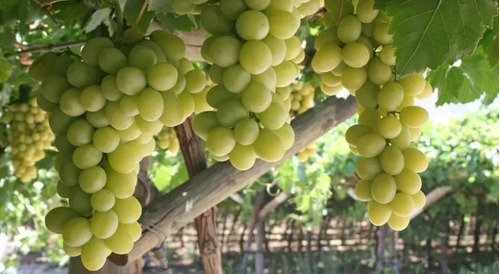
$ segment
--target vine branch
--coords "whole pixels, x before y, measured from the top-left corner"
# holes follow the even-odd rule
[[[61,49],[72,46],[82,45],[87,41],[83,40],[76,40],[78,41],[63,42],[65,43],[55,44],[50,44],[42,46],[30,48],[15,52],[6,54],[3,56],[7,58],[10,57],[17,56],[21,55],[25,53],[46,52]]]
[[[141,9],[132,27],[134,29],[136,28],[142,18],[143,15],[149,2],[149,0],[145,0]]]

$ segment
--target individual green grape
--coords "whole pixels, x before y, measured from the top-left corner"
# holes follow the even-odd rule
[[[87,270],[92,271],[96,271],[100,269],[104,266],[107,256],[111,255],[111,250],[105,245],[103,240],[95,237],[92,237],[88,242],[81,247],[81,260],[83,265]]]
[[[401,123],[396,117],[392,116],[387,116],[382,118],[376,123],[377,133],[379,134],[385,138],[390,139],[395,138],[401,133],[402,127]]]
[[[390,228],[395,231],[401,231],[405,229],[408,225],[410,220],[410,217],[401,217],[393,213],[387,222]]]
[[[320,50],[321,49],[325,46],[331,44],[340,45],[342,42],[338,39],[337,34],[337,28],[335,25],[334,27],[330,27],[326,29],[319,33],[314,42],[314,46],[316,50]]]
[[[377,106],[377,101],[378,93],[380,89],[377,85],[373,84],[371,81],[367,81],[363,84],[364,85],[357,90],[356,91],[355,97],[359,106],[363,107],[365,109],[375,109]],[[323,79],[325,79],[324,76]],[[332,76],[335,77],[337,76]]]
[[[404,108],[403,108],[400,113],[400,122],[410,128],[420,128],[427,122],[429,118],[429,114],[428,113],[424,108],[417,106],[408,106]]]
[[[382,107],[388,111],[393,111],[397,109],[401,104],[403,100],[404,96],[404,91],[402,86],[396,82],[389,82],[382,87],[378,95],[378,106]]]
[[[140,30],[136,28],[128,28],[130,29],[126,29],[123,33],[123,37],[124,37],[126,42],[131,43],[133,43],[141,41],[143,38],[144,40],[144,33]]]
[[[294,1],[290,0],[285,0],[281,1],[271,1],[267,9],[268,10],[276,10],[292,12],[292,11],[294,7]]]
[[[357,174],[361,179],[369,181],[374,179],[376,176],[382,172],[382,168],[380,164],[379,159],[376,157],[372,158],[362,158],[357,162],[356,167],[356,172]]]
[[[345,138],[348,144],[352,145],[352,146],[356,147],[359,139],[360,138],[365,135],[369,133],[373,133],[374,132],[372,128],[368,126],[359,124],[349,127],[345,134]]]
[[[278,136],[268,129],[265,128],[260,131],[259,135],[255,141],[252,145],[256,154],[261,158],[266,161],[270,162],[274,162],[279,160],[283,157],[285,150],[283,147],[281,140]]]
[[[214,34],[225,34],[231,32],[234,25],[232,22],[224,17],[220,9],[220,5],[211,4],[205,7],[202,11],[200,15],[200,23],[202,28],[209,33]]]
[[[50,75],[46,77],[45,77],[41,85],[41,92],[44,97],[49,101],[55,103],[59,103],[61,97],[65,90],[66,90],[70,88],[70,84],[64,77],[56,75]]]
[[[60,108],[62,112],[69,116],[74,117],[82,115],[85,111],[80,101],[80,98],[81,90],[80,90],[76,88],[70,88],[63,92],[63,93],[60,98]]]
[[[405,160],[405,164],[404,167],[418,173],[422,172],[426,170],[428,166],[428,162],[427,158],[425,154],[419,150],[415,148],[414,148],[409,147],[402,150],[403,155]]]
[[[157,61],[155,52],[149,47],[146,46],[136,45],[129,51],[128,56],[128,64],[131,66],[136,67],[146,72],[154,65],[155,65]]]
[[[69,143],[75,146],[81,146],[90,143],[92,139],[94,132],[94,128],[84,119],[78,119],[71,123],[71,124],[68,128],[66,135]]]
[[[155,52],[156,58],[157,63],[160,63],[167,62],[167,58],[162,49],[156,42],[149,40],[143,40],[145,41],[141,41],[138,45],[149,47],[151,49]]]
[[[69,220],[64,224],[62,234],[63,239],[65,244],[72,247],[76,247],[81,246],[87,242],[92,238],[92,233],[90,227],[90,223],[88,219],[81,217],[76,217]]]
[[[323,93],[328,96],[332,96],[335,95],[341,91],[342,91],[343,88],[342,85],[333,86],[329,86],[327,85],[322,81],[320,84],[320,88]]]
[[[109,190],[105,188],[104,188],[92,194],[90,198],[90,202],[93,209],[100,212],[108,211],[109,210],[114,206],[115,202],[115,197],[113,193]]]
[[[309,1],[303,1],[299,6],[297,1],[297,4],[296,2],[297,9],[300,14],[302,18],[306,16],[312,15],[320,9],[323,4],[324,1],[318,0],[311,0]]]
[[[289,114],[287,110],[282,106],[278,103],[272,102],[266,110],[262,112],[257,114],[257,116],[264,127],[271,130],[275,130],[281,128],[289,118]]]
[[[277,87],[277,76],[274,67],[270,67],[265,71],[263,73],[251,75],[251,82],[254,83],[259,83],[263,85],[268,89],[272,91],[273,90]]]
[[[36,97],[38,106],[43,110],[47,112],[51,112],[58,107],[58,104],[50,101],[40,92],[38,92]]]
[[[224,17],[228,19],[233,21],[238,19],[238,18],[247,8],[244,2],[244,0],[235,0],[237,1],[229,0],[224,0],[220,1],[220,10]]]
[[[159,132],[160,132],[164,125],[163,125],[161,121],[158,120],[154,121],[146,121],[139,116],[134,117],[134,122],[142,133],[144,133],[140,136],[150,135],[151,136]]]
[[[128,116],[121,110],[119,101],[115,102],[109,102],[106,104],[104,109],[105,115],[110,124],[113,128],[118,130],[122,130],[126,129],[131,126],[134,121],[134,119],[132,116]]]
[[[78,216],[78,213],[77,213],[70,208],[68,207],[57,207],[52,209],[46,214],[45,219],[45,225],[48,229],[54,233],[60,234],[63,233],[63,228],[67,221],[68,221]]]
[[[163,99],[162,95],[158,91],[151,88],[146,88],[140,92],[137,99],[137,103],[139,114],[144,120],[149,121],[153,121],[158,120],[161,116],[163,112],[164,108]]]
[[[229,154],[229,159],[231,163],[236,169],[241,170],[248,170],[254,165],[256,156],[253,147],[250,145],[241,145],[237,143],[233,149]]]
[[[269,22],[267,17],[262,12],[255,10],[248,10],[241,13],[237,18],[235,26],[236,31],[241,38],[247,40],[260,40],[266,37],[269,32]]]
[[[404,158],[402,153],[400,149],[396,146],[386,146],[382,153],[379,156],[380,163],[382,168],[384,172],[390,175],[396,175],[400,173],[403,169],[404,165]]]
[[[366,180],[359,180],[356,184],[354,190],[354,192],[356,196],[356,198],[362,201],[370,201],[373,199],[371,193],[371,182]]]
[[[42,81],[47,77],[51,75],[52,75],[54,69],[54,65],[57,59],[57,55],[53,52],[48,52],[46,53],[45,53],[41,56],[34,60],[34,61],[30,66],[28,70],[28,73],[31,78],[36,81]]]
[[[409,128],[410,134],[410,141],[413,142],[417,140],[420,136],[422,132],[422,128]]]
[[[219,124],[229,127],[233,127],[236,123],[245,118],[249,117],[249,112],[247,108],[238,100],[228,100],[220,104],[216,113],[216,118]]]
[[[234,93],[238,93],[242,92],[246,88],[247,88],[250,83],[251,77],[250,73],[245,70],[240,64],[236,64],[227,68],[224,72],[222,77],[222,81],[225,88],[229,91]]]
[[[184,57],[186,52],[186,47],[183,41],[178,37],[174,35],[161,30],[156,30],[151,33],[152,40],[158,44],[163,51],[166,57],[172,60],[178,60]]]
[[[92,142],[95,148],[104,153],[109,153],[115,150],[118,145],[120,141],[120,138],[116,130],[111,127],[101,127],[103,128],[98,128],[94,133],[92,138]]]
[[[385,22],[377,22],[375,25],[373,32],[373,36],[375,40],[379,43],[383,45],[392,44],[393,39],[393,35],[389,33],[389,23]]]
[[[206,97],[207,97],[208,89],[209,88],[205,88],[202,92],[194,94],[191,94],[194,102],[194,113],[197,114],[207,111],[210,111],[214,109],[208,104]]]
[[[416,192],[418,193],[412,194],[411,195],[412,199],[413,197],[414,203],[414,208],[415,210],[419,210],[423,208],[426,204],[426,198],[425,194],[421,191]]]
[[[233,65],[237,63],[240,57],[240,53],[242,48],[242,44],[241,41],[234,37],[230,36],[219,36],[212,41],[208,47],[208,51],[207,53],[214,63],[215,64],[221,67],[228,67]]]
[[[200,69],[194,69],[189,71],[185,74],[186,82],[185,91],[186,89],[189,93],[194,94],[199,93],[203,91],[206,85],[206,76],[204,71]]]
[[[392,46],[391,44],[388,44],[383,46],[379,56],[381,61],[387,65],[391,66],[395,66],[396,64],[395,50]]]
[[[392,213],[390,205],[386,204],[381,204],[375,201],[376,200],[372,200],[368,202],[368,214],[370,222],[374,225],[379,226],[383,225],[388,221],[391,216]]]
[[[259,10],[263,10],[267,8],[269,5],[271,1],[272,0],[244,0],[244,1],[246,5],[249,9]]]
[[[223,102],[230,99],[238,99],[240,95],[227,91],[229,90],[225,89],[223,85],[216,85],[214,86],[208,90],[206,100],[207,98],[207,103],[212,107],[217,108]]]
[[[98,37],[91,39],[86,42],[81,51],[81,55],[83,62],[84,62],[90,65],[97,65],[98,63],[98,57],[101,50],[105,48],[111,48],[114,46],[112,41],[108,38],[104,37]]]
[[[123,93],[129,95],[133,95],[137,94],[146,87],[147,83],[146,76],[143,71],[135,67],[128,66],[119,70],[116,76],[116,87]]]
[[[359,68],[355,68],[349,67],[348,66],[343,69],[342,76],[342,85],[347,89],[352,92],[353,92],[357,90],[363,86],[367,79],[367,73],[365,68],[363,67]]]
[[[100,89],[101,87],[101,92],[104,97],[105,98],[110,101],[116,101],[120,100],[123,95],[124,94],[120,92],[116,86],[116,76],[111,74],[106,76],[102,79]]]
[[[140,159],[138,157],[139,152],[134,150],[133,148],[126,143],[120,143],[114,151],[108,154],[108,162],[112,169],[120,173],[128,173],[132,172],[135,168]]]
[[[272,96],[271,91],[267,89],[263,84],[251,82],[241,93],[241,101],[245,107],[247,109],[251,112],[260,113],[264,111],[270,107],[272,100]]]
[[[221,157],[226,155],[232,151],[236,143],[233,132],[231,129],[224,127],[216,127],[209,132],[206,139],[206,145],[209,152],[214,156]]]
[[[141,215],[142,211],[141,205],[135,197],[131,196],[131,197],[124,199],[116,199],[115,204],[112,210],[117,214],[119,222],[127,224],[132,223],[137,221]]]
[[[109,249],[113,252],[117,254],[125,254],[129,253],[132,249],[134,243],[128,232],[120,228],[116,230],[116,231],[112,236],[106,239],[104,239],[104,242]]]
[[[356,146],[358,150],[360,155],[366,158],[369,158],[374,157],[380,154],[384,149],[386,145],[386,142],[384,138],[377,134],[372,133],[368,133],[359,138],[359,139]]]
[[[403,125],[402,124],[401,131],[398,136],[395,137],[390,139],[390,143],[393,145],[397,146],[398,148],[403,149],[407,147],[410,143],[410,133],[409,128]]]
[[[287,11],[281,10],[269,10],[266,15],[267,15],[269,22],[269,33],[275,37],[281,39],[285,40],[291,38],[296,32],[300,25],[300,17]],[[278,1],[270,1],[273,3]]]
[[[379,11],[378,10],[374,10],[373,5],[374,7],[374,0],[361,0],[357,2],[356,11],[356,15],[359,20],[363,23],[371,23],[377,16]]]
[[[171,8],[174,13],[182,15],[185,14],[189,14],[195,11],[197,5],[194,4],[189,1],[177,0],[171,0],[169,4]]]
[[[295,134],[293,129],[290,124],[286,123],[283,126],[278,129],[277,129],[272,132],[279,136],[280,137],[284,149],[287,150],[291,148],[295,140]]]
[[[183,107],[178,97],[173,94],[169,92],[162,93],[163,99],[164,109],[169,111],[163,111],[162,116],[161,114],[160,121],[166,126],[173,127],[180,124],[184,121],[184,112]]]
[[[272,60],[271,65],[274,66],[278,65],[285,60],[285,57],[287,53],[287,46],[285,41],[281,39],[279,39],[271,35],[267,35],[262,41],[263,42],[268,46],[271,51],[272,56]]]
[[[330,73],[331,72],[327,72],[322,74],[322,80],[326,85],[331,86],[336,86],[341,85],[341,77],[336,76]]]
[[[127,66],[127,57],[123,53],[123,52],[116,48],[108,47],[110,48],[105,48],[100,51],[98,57],[98,64],[101,69],[105,72],[110,73],[116,73],[122,68]]]
[[[379,203],[384,204],[391,202],[396,194],[397,187],[394,177],[385,173],[381,173],[373,179],[371,188],[371,192],[373,199]]]
[[[311,66],[314,71],[318,73],[323,73],[328,72],[332,70],[339,65],[342,59],[342,52],[341,48],[334,43],[329,44],[325,45],[319,49],[313,57],[311,62]]]
[[[406,168],[402,170],[402,172],[396,175],[395,178],[398,190],[402,191],[402,192],[410,194],[414,194],[416,193],[421,189],[422,183],[420,176],[415,172],[412,170]]]
[[[92,208],[90,202],[90,195],[83,191],[80,187],[76,186],[73,188],[73,192],[70,195],[68,199],[70,208],[77,212],[81,215],[85,216],[89,216],[91,213]]]
[[[342,49],[342,60],[349,66],[355,68],[359,68],[365,66],[370,60],[370,52],[368,48],[364,44],[356,42],[352,42],[345,45]]]
[[[147,84],[153,88],[159,91],[166,91],[174,87],[177,81],[178,77],[178,71],[174,66],[169,63],[162,62],[154,65],[150,69],[147,74]]]
[[[247,71],[252,74],[258,74],[262,73],[267,70],[271,66],[272,60],[272,55],[271,51],[267,45],[263,42],[258,40],[249,40],[242,45],[239,54],[239,61],[241,66]]]
[[[292,60],[298,56],[302,50],[302,44],[300,40],[297,36],[293,36],[290,38],[285,40],[286,50],[285,60]]]
[[[379,57],[375,57],[377,58],[374,58],[368,63],[367,70],[368,79],[372,82],[377,85],[383,85],[389,82],[393,78],[393,74],[392,69],[388,64],[383,63]]]
[[[111,237],[116,231],[118,227],[118,215],[112,210],[102,212],[94,212],[92,217],[90,220],[90,227],[93,235],[100,239],[105,239]]]
[[[53,69],[54,69],[54,73],[61,76],[66,77],[68,68],[75,60],[74,59],[70,54],[62,53],[64,54],[59,55],[55,61]]]
[[[75,62],[69,66],[67,70],[67,80],[72,86],[83,89],[87,86],[100,83],[100,73],[98,68],[82,62]],[[42,89],[43,92],[43,86]]]
[[[413,211],[414,207],[414,203],[413,199],[410,195],[406,193],[400,192],[395,195],[394,199],[390,202],[391,208],[394,214],[401,217],[409,217]]]
[[[121,230],[127,232],[131,238],[133,242],[137,241],[141,236],[142,234],[142,230],[141,225],[137,222],[133,222],[135,223],[125,224],[119,224],[118,230]]]
[[[210,131],[214,128],[219,126],[220,125],[217,121],[214,111],[206,111],[194,116],[193,123],[193,129],[196,134],[203,140],[206,141],[207,136]],[[236,128],[238,127],[238,123],[235,127],[235,139],[236,137]],[[257,126],[257,131],[258,129],[258,124]],[[242,122],[241,120],[240,123]]]
[[[75,165],[77,167],[81,169],[86,169],[95,166],[101,161],[102,157],[102,152],[97,149],[91,144],[87,144],[76,148],[74,152],[73,153],[73,158],[72,158]]]
[[[259,134],[260,128],[259,130],[259,125],[257,123],[254,119],[248,118],[249,119],[244,119],[240,121],[235,125],[234,130],[234,137],[237,143],[238,143],[244,146],[249,145],[251,145],[257,138]]]
[[[285,87],[290,85],[295,79],[299,75],[300,71],[297,66],[297,65],[290,61],[285,60],[281,63],[273,68],[276,74],[276,87]]]
[[[72,191],[72,187],[70,186],[65,185],[62,181],[58,181],[56,188],[56,191],[59,196],[63,198],[69,198],[70,195]]]
[[[101,87],[97,85],[93,85],[87,87],[83,89],[80,95],[80,102],[83,108],[87,111],[95,112],[103,108],[106,102],[106,100],[102,94],[100,88]]]
[[[68,160],[69,161],[64,161],[60,164],[59,171],[59,177],[62,183],[63,183],[67,186],[73,186],[78,184],[78,178],[80,171],[80,169],[76,167],[74,163],[72,161]]]
[[[341,41],[345,43],[351,43],[357,40],[361,34],[362,25],[358,18],[356,16],[352,15],[348,15],[343,18],[340,21],[337,28],[337,35],[340,40]]]
[[[429,82],[426,81],[425,84],[423,91],[415,96],[417,98],[422,100],[425,99],[429,98],[432,94],[433,90],[432,87]]]
[[[106,184],[106,180],[107,178],[105,170],[99,166],[95,166],[84,170],[80,173],[79,178],[79,185],[82,190],[88,194],[92,194],[102,189]]]
[[[71,257],[81,256],[81,247],[71,247],[63,243],[63,249],[66,254]]]
[[[402,86],[404,88],[404,92],[410,95],[415,96],[419,94],[424,90],[426,82],[421,73],[412,73],[398,80],[398,81]]]

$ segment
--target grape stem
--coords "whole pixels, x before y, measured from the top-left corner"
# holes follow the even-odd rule
[[[14,56],[18,56],[25,53],[46,52],[53,51],[73,46],[82,45],[87,41],[84,40],[78,40],[76,41],[72,41],[59,44],[50,44],[42,46],[24,49],[20,51],[15,52],[6,54],[4,56],[5,58]]]
[[[145,0],[141,9],[132,27],[134,29],[136,28],[142,17],[144,13],[149,2],[149,0]]]
[[[123,13],[118,0],[112,0],[113,3],[115,7],[115,13],[117,24],[117,37],[121,37],[123,30]]]

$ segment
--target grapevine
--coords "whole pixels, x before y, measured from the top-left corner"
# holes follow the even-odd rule
[[[425,196],[420,189],[422,184],[419,174],[425,170],[428,164],[426,156],[412,142],[420,137],[421,127],[428,121],[428,113],[424,108],[414,105],[414,98],[423,99],[429,97],[433,89],[421,74],[415,73],[399,78],[395,78],[394,69],[396,59],[392,45],[392,36],[389,32],[390,18],[380,11],[373,9],[374,0],[359,0],[355,10],[350,1],[340,1],[326,0],[325,4],[327,11],[324,22],[326,29],[316,38],[315,45],[317,51],[311,63],[313,70],[322,74],[321,89],[326,95],[333,95],[346,88],[357,99],[359,118],[357,124],[349,128],[346,133],[346,140],[352,152],[358,154],[362,157],[357,163],[356,172],[360,179],[355,186],[355,193],[359,200],[368,201],[368,215],[372,224],[379,226],[387,223],[393,230],[400,231],[408,226],[412,212],[423,207],[425,203]]]

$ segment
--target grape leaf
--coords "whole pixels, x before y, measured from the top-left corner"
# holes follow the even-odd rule
[[[85,32],[87,33],[92,31],[98,27],[105,19],[109,17],[111,13],[111,9],[109,8],[103,8],[105,9],[100,9],[95,11],[87,23],[85,27]]]
[[[488,0],[431,0],[423,2],[419,0],[398,1],[394,0],[378,2],[377,7],[384,8],[387,14],[392,17],[390,32],[394,34],[393,45],[396,49],[397,62],[396,69],[398,77],[414,72],[420,72],[427,68],[434,69],[445,63],[451,64],[465,55],[473,52],[487,27],[492,27],[492,17],[497,14],[497,9],[494,1]]]
[[[12,72],[12,65],[9,63],[5,61],[0,61],[0,83],[5,83],[10,76]]]
[[[437,105],[442,105],[446,103],[464,103],[471,102],[479,98],[484,94],[483,102],[488,105],[494,100],[497,95],[498,87],[498,73],[491,69],[485,53],[482,47],[478,47],[473,54],[463,57],[461,61],[452,66],[444,65],[430,72],[428,78],[432,86],[439,90]]]
[[[197,28],[197,24],[193,16],[187,15],[180,15],[180,16],[170,12],[163,14],[158,14],[156,17],[160,22],[163,27],[171,32],[176,31],[174,30],[187,31],[191,31],[196,28]]]
[[[156,13],[166,13],[172,11],[170,5],[170,1],[168,0],[150,0],[148,8],[148,11],[152,11]]]
[[[124,9],[123,14],[126,19],[128,24],[131,25],[135,24],[135,22],[144,3],[144,0],[128,0],[125,5]],[[145,11],[142,16],[136,27],[144,33],[146,32],[154,17],[154,12],[150,11]]]

